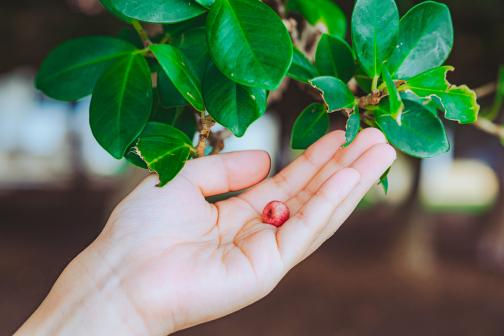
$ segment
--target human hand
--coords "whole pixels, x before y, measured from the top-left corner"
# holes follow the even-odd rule
[[[190,161],[179,176],[164,188],[156,188],[157,176],[149,176],[115,209],[102,233],[92,245],[76,258],[63,274],[44,303],[19,333],[26,334],[30,330],[45,330],[36,334],[79,334],[78,325],[88,321],[82,334],[122,334],[163,335],[227,315],[257,301],[269,293],[289,270],[312,253],[340,227],[364,196],[395,159],[395,153],[377,129],[365,129],[349,147],[341,148],[346,139],[342,131],[331,132],[311,147],[298,159],[274,177],[262,181],[268,174],[271,165],[268,155],[260,151],[239,152],[207,157]],[[285,202],[291,210],[291,217],[280,229],[261,222],[262,208],[273,199]],[[236,197],[213,204],[206,201],[205,197],[251,188]]]

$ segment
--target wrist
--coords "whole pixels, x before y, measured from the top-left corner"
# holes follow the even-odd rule
[[[40,307],[21,328],[15,335],[107,335],[113,334],[124,335],[154,335],[146,324],[143,318],[122,288],[124,275],[116,272],[116,268],[108,263],[101,251],[100,242],[95,242],[70,263],[61,275]]]

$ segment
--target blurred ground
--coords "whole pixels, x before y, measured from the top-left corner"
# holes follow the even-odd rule
[[[288,275],[277,289],[264,300],[229,317],[180,333],[180,335],[367,335],[444,335],[471,336],[476,335],[499,336],[504,334],[504,277],[477,266],[476,261],[467,258],[467,244],[476,237],[469,232],[456,238],[458,250],[436,241],[433,247],[441,256],[427,269],[422,269],[419,264],[407,266],[408,259],[403,259],[400,241],[393,233],[403,231],[402,225],[389,210],[373,211],[363,210],[353,216],[343,229],[320,250]],[[0,205],[2,224],[0,228],[0,294],[0,335],[12,334],[40,303],[65,265],[95,237],[100,228],[96,223],[103,223],[106,217],[102,207],[109,190],[76,190],[64,195],[44,192],[45,199],[42,203],[36,192],[29,192],[21,199],[10,199]],[[452,253],[442,253],[442,246]],[[21,211],[28,206],[31,211]]]

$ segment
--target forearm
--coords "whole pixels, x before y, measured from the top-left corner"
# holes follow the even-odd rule
[[[113,270],[100,260],[101,256],[97,255],[96,246],[91,246],[78,256],[65,270],[57,281],[49,294],[42,304],[18,331],[16,335],[108,335],[150,335],[154,334],[144,322],[142,317],[122,289],[121,275],[114,274]]]

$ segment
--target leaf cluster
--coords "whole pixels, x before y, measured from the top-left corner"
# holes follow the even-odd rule
[[[266,3],[258,0],[101,0],[102,6],[130,26],[115,37],[93,36],[68,41],[53,50],[42,64],[36,80],[37,87],[50,97],[65,101],[75,101],[91,94],[90,125],[97,142],[116,159],[126,158],[135,165],[158,172],[162,186],[177,175],[186,161],[201,151],[192,144],[195,133],[200,129],[200,144],[211,135],[205,122],[216,121],[238,137],[243,136],[250,125],[266,112],[269,93],[278,89],[287,77],[318,93],[319,98],[299,115],[292,129],[292,148],[304,149],[329,131],[330,113],[341,110],[347,117],[347,146],[363,126],[379,127],[399,150],[416,157],[429,157],[448,151],[449,145],[440,115],[463,124],[476,122],[479,109],[474,92],[465,86],[456,86],[447,82],[446,74],[454,68],[444,65],[453,45],[453,31],[450,13],[446,5],[431,1],[421,2],[400,19],[394,0],[357,0],[351,19],[351,32],[347,34],[347,21],[341,9],[330,0],[289,0],[278,13]],[[291,15],[304,22],[305,31],[288,25]],[[143,28],[144,23],[161,25],[156,34],[149,34]],[[314,48],[310,48],[304,40],[310,31],[315,34]],[[351,35],[351,44],[344,38]]]

